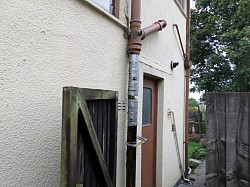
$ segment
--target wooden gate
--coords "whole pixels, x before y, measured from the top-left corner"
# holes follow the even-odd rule
[[[250,173],[249,169],[250,165],[249,157],[250,153],[249,146],[250,127],[249,129],[250,119],[250,93],[207,93],[207,129],[206,136],[207,140],[206,149],[206,186],[223,187],[238,187],[249,186]]]
[[[62,133],[61,156],[61,187],[93,187],[106,186],[108,187],[115,186],[116,180],[116,159],[117,115],[117,92],[111,91],[87,89],[83,89],[72,87],[65,87],[63,90],[63,112]]]

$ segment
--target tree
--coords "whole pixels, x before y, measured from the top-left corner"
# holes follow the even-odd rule
[[[250,0],[195,0],[195,9],[191,10],[191,29],[190,57],[194,67],[191,70],[191,82],[196,85],[190,91],[204,91],[209,92],[217,91],[215,92],[226,91],[250,91],[250,10]]]
[[[189,98],[189,107],[198,107],[198,102],[193,98]]]

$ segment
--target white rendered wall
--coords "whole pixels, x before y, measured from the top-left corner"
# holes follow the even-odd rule
[[[0,0],[0,15],[0,118],[0,164],[0,187],[7,187],[17,186],[22,187],[46,187],[50,186],[55,187],[60,185],[61,143],[62,109],[62,87],[67,86],[75,86],[85,88],[105,89],[119,91],[119,100],[126,100],[127,80],[127,64],[126,49],[127,41],[123,36],[123,29],[121,25],[101,13],[83,1],[73,0],[45,0],[39,1],[21,0]],[[126,113],[119,111],[117,164],[119,165],[117,172],[117,186],[125,186],[125,163]],[[125,3],[121,3],[120,16],[124,18]]]

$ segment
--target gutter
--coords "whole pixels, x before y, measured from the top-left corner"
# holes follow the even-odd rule
[[[190,57],[190,0],[187,0],[186,9],[187,12],[186,13],[187,18],[186,19],[186,52],[184,61],[185,73],[185,86],[186,84],[185,93],[185,138],[184,142],[185,148],[185,157],[184,161],[185,165],[185,170],[184,175],[187,180],[188,178],[189,173],[188,162],[188,130],[189,112],[189,88],[190,70],[191,66]]]
[[[126,171],[126,187],[134,187],[136,183],[136,148],[147,141],[145,138],[137,136],[137,129],[138,121],[137,123],[138,111],[138,101],[139,79],[139,57],[141,49],[141,41],[149,35],[155,32],[162,30],[167,25],[165,20],[160,20],[149,26],[141,30],[141,22],[140,18],[141,12],[141,0],[131,0],[131,11],[130,32],[130,36],[128,46],[128,52],[130,56],[129,73],[128,96],[128,115],[127,138],[127,148]],[[137,144],[137,139],[141,140],[141,142]]]

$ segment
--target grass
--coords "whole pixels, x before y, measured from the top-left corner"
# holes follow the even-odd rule
[[[200,144],[195,142],[191,142],[191,140],[188,144],[188,158],[192,158],[191,157],[194,151],[200,147]]]

